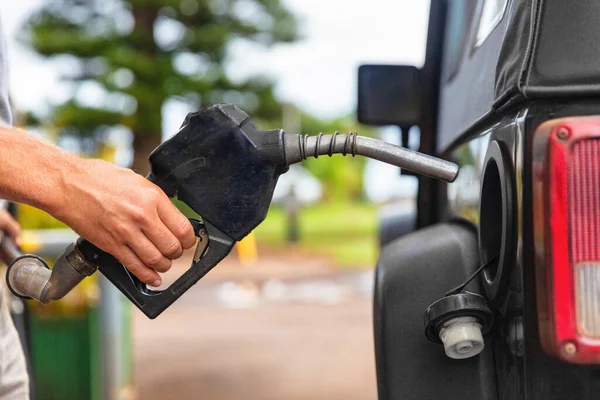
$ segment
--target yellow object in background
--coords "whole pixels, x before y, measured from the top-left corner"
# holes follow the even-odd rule
[[[42,246],[41,241],[39,237],[36,233],[29,230],[26,230],[21,233],[20,238],[20,244],[21,250],[25,253],[35,253],[40,250]]]
[[[252,266],[258,264],[258,253],[256,239],[254,232],[250,232],[247,236],[237,243],[237,251],[239,262],[244,266]]]

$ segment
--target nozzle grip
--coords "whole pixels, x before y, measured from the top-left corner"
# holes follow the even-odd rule
[[[204,224],[209,236],[209,247],[206,252],[198,261],[193,263],[189,269],[167,288],[163,290],[151,290],[135,276],[128,271],[120,262],[111,255],[101,250],[91,243],[82,238],[78,239],[78,248],[87,260],[98,266],[101,273],[148,317],[154,319],[167,308],[185,292],[229,254],[234,245],[235,241],[220,231],[209,223],[205,222]]]

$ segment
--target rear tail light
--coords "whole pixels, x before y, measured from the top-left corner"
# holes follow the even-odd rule
[[[542,345],[547,353],[573,363],[590,364],[600,364],[600,117],[577,117],[548,121],[539,127],[534,136],[533,159],[533,204],[536,284],[539,328]]]

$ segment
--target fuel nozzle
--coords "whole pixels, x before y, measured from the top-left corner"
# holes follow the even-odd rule
[[[163,290],[150,290],[113,257],[82,238],[68,248],[50,272],[42,261],[32,256],[13,263],[7,277],[15,294],[34,298],[44,303],[60,298],[86,276],[94,272],[96,268],[150,318],[155,318],[229,254],[236,241],[240,241],[261,223],[266,217],[279,176],[287,171],[290,164],[298,163],[309,157],[338,154],[361,155],[432,177],[452,182],[458,173],[458,166],[449,162],[374,139],[359,136],[355,133],[308,136],[286,133],[282,130],[259,130],[246,113],[232,104],[219,104],[188,115],[177,133],[157,147],[149,156],[151,171],[147,178],[159,187],[168,197],[175,197],[202,217],[201,229],[195,231],[201,239],[191,267],[168,288]]]
[[[309,157],[317,158],[322,155],[340,154],[345,155],[349,154],[353,156],[360,155],[400,167],[413,172],[449,182],[453,182],[458,174],[458,166],[447,161],[372,138],[360,136],[355,132],[344,134],[336,133],[328,135],[319,134],[315,136],[292,134],[285,134],[285,154],[287,163],[292,164],[303,161]]]

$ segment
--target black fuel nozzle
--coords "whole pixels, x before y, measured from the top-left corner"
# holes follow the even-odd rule
[[[202,222],[195,221],[196,236],[206,235],[208,240],[201,241],[202,250],[189,269],[169,287],[163,290],[150,290],[114,258],[83,239],[78,240],[77,247],[90,264],[97,265],[102,273],[150,318],[156,317],[230,253],[235,243],[245,237],[265,219],[279,176],[287,171],[290,164],[300,162],[310,156],[341,154],[360,155],[369,157],[439,179],[453,181],[458,171],[455,164],[377,140],[359,136],[355,133],[311,136],[287,134],[282,130],[261,131],[253,124],[248,115],[234,105],[220,104],[189,114],[178,132],[155,149],[150,155],[151,173],[147,176],[170,197],[176,197],[202,217]]]
[[[290,164],[301,162],[308,157],[337,154],[348,155],[361,155],[395,165],[421,174],[452,182],[458,173],[458,165],[440,159],[374,139],[359,136],[355,133],[310,136],[293,134],[287,134],[282,130],[261,131],[257,128],[246,113],[233,105],[225,104],[214,106],[188,115],[180,131],[156,148],[150,156],[152,171],[149,178],[166,192],[170,197],[176,196],[214,226],[235,240],[240,240],[254,229],[266,216],[278,178],[288,170]]]

